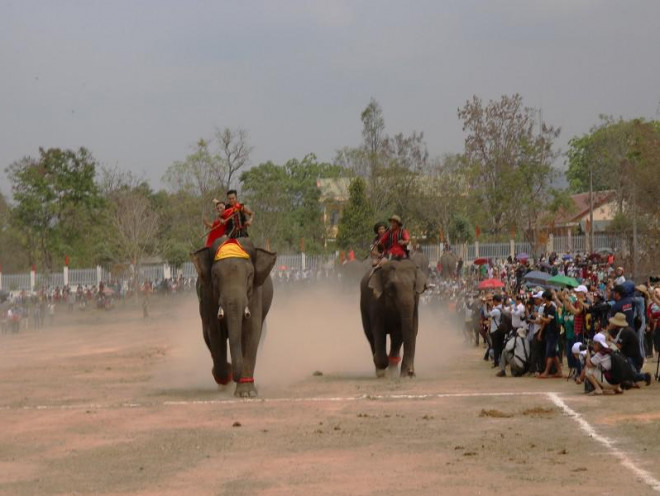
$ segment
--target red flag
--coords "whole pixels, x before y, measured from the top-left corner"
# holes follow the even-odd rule
[[[479,226],[475,226],[475,234],[477,239],[479,238],[480,234],[480,230]]]
[[[65,256],[65,266],[68,267],[69,265],[69,258],[68,254],[66,255]]]
[[[300,249],[301,253],[304,253],[305,249],[305,243],[304,238],[301,238],[300,241]]]

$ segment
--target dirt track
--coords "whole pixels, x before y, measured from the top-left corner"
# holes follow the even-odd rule
[[[0,336],[0,423],[0,495],[61,495],[65,494],[208,495],[365,495],[404,491],[409,494],[502,494],[539,495],[563,493],[628,495],[655,494],[652,484],[660,478],[660,405],[658,384],[619,396],[584,397],[576,386],[563,380],[499,379],[481,358],[481,348],[466,347],[443,317],[429,310],[422,315],[415,380],[375,379],[367,345],[361,330],[356,300],[317,290],[300,293],[277,293],[255,373],[261,400],[234,400],[232,387],[220,392],[212,382],[210,357],[204,347],[194,298],[154,300],[151,319],[142,319],[139,307],[58,315],[55,327]],[[599,434],[615,441],[614,447],[642,473],[636,473],[584,431],[552,401],[551,391]]]

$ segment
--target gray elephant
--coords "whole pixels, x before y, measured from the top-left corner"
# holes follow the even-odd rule
[[[450,251],[444,251],[439,260],[441,265],[441,276],[444,278],[448,278],[453,277],[456,273],[457,263],[459,258],[454,252]]]
[[[348,288],[357,288],[363,276],[372,269],[371,259],[361,260],[356,260],[346,262],[338,267],[338,271],[341,276],[342,283]]]
[[[410,254],[410,258],[415,264],[419,269],[421,269],[424,274],[428,277],[430,271],[429,260],[427,256],[425,255],[423,251],[419,250],[415,250]]]
[[[378,377],[383,377],[389,365],[394,371],[401,361],[400,376],[405,377],[414,377],[415,373],[414,365],[415,349],[418,326],[418,316],[419,296],[425,289],[427,277],[410,259],[388,261],[378,270],[364,276],[360,284],[361,294],[360,304],[363,328],[370,345]],[[386,350],[386,337],[389,333],[391,342],[389,355]],[[403,343],[403,359],[398,355]]]
[[[255,247],[247,237],[225,242],[227,238],[222,238],[215,243],[213,248],[204,248],[190,255],[198,273],[197,286],[204,339],[211,353],[213,362],[212,375],[218,384],[226,384],[233,379],[236,383],[235,396],[254,397],[257,393],[254,383],[254,372],[258,345],[261,337],[262,327],[273,298],[273,287],[270,272],[276,261],[276,254]],[[231,365],[227,360],[227,341],[230,349]]]

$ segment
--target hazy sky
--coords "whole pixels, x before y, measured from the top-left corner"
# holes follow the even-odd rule
[[[542,107],[545,121],[562,128],[561,149],[571,136],[587,132],[601,114],[629,117],[660,118],[660,0],[435,0],[395,1],[269,0],[202,1],[142,0],[120,1],[0,0],[0,169],[26,155],[37,155],[38,147],[89,148],[101,163],[142,173],[158,189],[163,172],[174,161],[183,159],[198,138],[211,136],[215,128],[240,127],[247,129],[254,148],[252,164],[271,159],[278,163],[313,152],[322,160],[332,161],[336,149],[360,143],[360,114],[372,96],[382,105],[388,133],[423,131],[432,156],[462,151],[464,136],[455,111],[474,94],[486,100],[518,92],[529,107]],[[8,190],[4,175],[1,191]]]

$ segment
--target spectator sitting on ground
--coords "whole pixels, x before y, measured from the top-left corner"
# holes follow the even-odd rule
[[[506,342],[500,358],[500,371],[495,375],[498,377],[506,377],[506,366],[509,365],[512,376],[517,377],[524,375],[528,367],[530,354],[529,343],[526,339],[526,330],[522,328],[515,330],[511,338]]]
[[[619,385],[610,383],[611,375],[612,362],[609,348],[604,334],[599,333],[594,336],[593,345],[594,349],[593,353],[588,351],[585,360],[585,377],[595,389],[588,394],[590,395],[602,395],[604,390],[613,391],[617,394],[624,393]]]
[[[649,386],[651,382],[651,373],[641,373],[644,359],[641,353],[637,335],[634,330],[628,327],[624,313],[618,313],[609,319],[608,333],[630,364],[635,373],[634,382],[640,382],[644,381]]]

